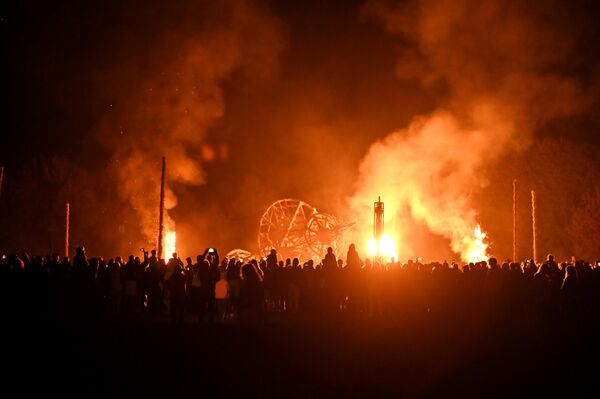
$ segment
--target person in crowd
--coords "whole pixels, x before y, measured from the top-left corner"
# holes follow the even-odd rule
[[[566,268],[564,280],[560,289],[561,297],[561,304],[565,313],[574,314],[579,309],[577,309],[580,304],[579,301],[581,297],[581,285],[577,273],[576,266],[569,264]]]
[[[328,247],[325,256],[322,261],[322,266],[319,278],[319,289],[321,293],[322,303],[323,304],[322,308],[325,313],[333,313],[336,309],[338,281],[339,277],[338,272],[338,263],[332,247]]]
[[[219,277],[216,283],[215,288],[216,316],[218,320],[222,321],[226,319],[228,310],[228,304],[230,295],[230,291],[229,284],[227,278],[227,267],[228,263],[225,259],[221,264],[219,268]]]
[[[169,291],[170,318],[172,323],[182,325],[184,321],[184,315],[187,298],[186,280],[187,280],[182,263],[177,261],[176,254],[171,260],[175,259],[175,261],[171,263],[172,270],[169,276],[166,280],[165,285]]]
[[[364,293],[363,281],[361,280],[362,268],[364,264],[360,258],[353,242],[349,247],[346,258],[346,265],[344,269],[346,283],[345,284],[346,294],[348,303],[347,304],[348,310],[355,313],[359,311],[362,305],[362,300]]]
[[[216,310],[215,303],[215,296],[216,284],[220,276],[219,271],[219,256],[217,250],[213,248],[207,248],[202,255],[197,255],[197,262],[193,267],[193,275],[190,286],[192,302],[192,306],[196,313],[199,323],[202,324],[205,322],[205,315],[208,314],[208,323],[213,325]]]
[[[120,312],[121,308],[122,292],[121,271],[120,258],[118,257],[115,259],[109,259],[106,272],[107,276],[108,295],[107,296],[107,308],[109,313],[116,314]]]
[[[2,309],[10,315],[28,315],[35,317],[78,318],[93,317],[100,308],[108,315],[125,318],[141,312],[144,304],[149,313],[141,316],[163,319],[164,291],[169,293],[168,311],[173,323],[182,324],[188,303],[200,323],[220,321],[236,314],[242,322],[254,322],[283,313],[321,320],[332,315],[375,316],[381,319],[416,321],[423,317],[445,319],[454,317],[471,323],[483,323],[495,329],[502,321],[542,323],[554,320],[582,320],[582,316],[592,319],[600,306],[600,264],[573,258],[558,264],[550,253],[543,263],[537,264],[530,259],[523,262],[508,260],[501,265],[493,256],[489,260],[464,264],[415,261],[385,263],[377,259],[361,259],[354,245],[350,245],[345,261],[337,257],[333,248],[329,247],[320,262],[298,258],[278,259],[277,251],[272,251],[264,258],[220,260],[216,249],[208,248],[192,262],[188,257],[184,263],[177,253],[172,254],[167,265],[157,256],[156,251],[144,252],[144,259],[130,255],[125,263],[117,256],[105,262],[103,257],[88,258],[84,246],[78,246],[72,261],[55,253],[42,256],[9,254],[0,259],[0,296]]]
[[[258,323],[262,321],[262,316],[263,308],[262,304],[263,298],[263,294],[262,277],[253,263],[246,263],[241,269],[240,302],[239,306],[240,320],[244,323]]]
[[[287,311],[291,313],[298,313],[300,309],[301,281],[301,268],[299,258],[294,258],[290,267],[286,268],[287,274],[287,278],[288,288],[287,299],[288,307]]]
[[[137,282],[136,279],[136,270],[135,259],[133,255],[130,255],[127,262],[123,266],[121,275],[123,280],[123,305],[124,311],[130,313],[134,312],[136,301]]]

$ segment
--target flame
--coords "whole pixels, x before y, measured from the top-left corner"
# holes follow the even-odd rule
[[[370,238],[368,241],[368,250],[371,257],[377,256],[381,258],[386,261],[394,257],[394,260],[398,259],[395,240],[390,236],[384,233],[378,243],[375,237]]]
[[[465,237],[463,241],[466,251],[463,257],[465,261],[470,262],[476,262],[487,261],[489,257],[487,253],[488,245],[485,241],[487,235],[481,228],[478,224],[473,230],[473,235]]]
[[[163,239],[163,255],[166,260],[167,258],[167,260],[171,258],[173,253],[176,252],[176,233],[177,232],[166,229],[165,232]]]

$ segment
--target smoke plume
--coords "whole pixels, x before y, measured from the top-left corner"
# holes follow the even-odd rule
[[[575,47],[578,30],[568,24],[570,20],[560,5],[521,1],[418,0],[398,3],[375,1],[366,4],[363,13],[384,23],[387,32],[398,39],[400,52],[396,70],[401,79],[417,79],[425,89],[436,93],[441,100],[431,113],[416,117],[408,127],[394,132],[371,146],[361,163],[355,192],[349,202],[354,215],[359,217],[360,243],[365,242],[372,229],[372,204],[380,194],[386,205],[386,226],[402,244],[410,233],[401,228],[408,219],[425,224],[431,232],[441,235],[450,241],[451,249],[467,261],[473,244],[473,231],[477,224],[477,211],[471,200],[473,194],[485,184],[485,170],[508,152],[526,148],[533,138],[533,132],[550,119],[572,115],[586,106],[582,84],[570,75],[568,66],[574,67],[578,60]],[[414,250],[405,244],[398,249],[401,257],[415,256]]]
[[[113,151],[110,166],[120,188],[120,195],[126,199],[139,216],[138,221],[145,244],[156,245],[158,218],[161,156],[165,156],[167,161],[165,205],[167,211],[177,206],[176,185],[199,185],[205,182],[202,160],[202,153],[209,129],[225,114],[225,100],[223,86],[233,74],[239,74],[248,80],[259,81],[277,75],[278,57],[284,45],[279,20],[270,14],[259,2],[243,1],[222,1],[218,2],[192,2],[181,10],[176,6],[164,11],[161,6],[151,15],[155,22],[164,21],[165,26],[138,43],[135,38],[124,37],[121,51],[116,54],[118,58],[114,70],[100,74],[99,81],[110,87],[107,94],[113,101],[110,105],[110,115],[106,117],[100,130],[100,142]],[[167,214],[166,227],[174,230],[174,222]],[[148,48],[142,56],[138,45]]]

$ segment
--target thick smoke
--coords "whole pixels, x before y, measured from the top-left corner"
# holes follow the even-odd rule
[[[99,78],[102,83],[112,86],[107,90],[114,98],[111,115],[104,120],[100,133],[100,140],[112,150],[111,167],[117,178],[121,196],[126,199],[139,215],[139,223],[145,244],[156,245],[158,218],[161,156],[167,158],[167,185],[165,207],[169,210],[177,206],[177,198],[173,188],[177,185],[203,185],[205,178],[202,163],[202,146],[207,137],[207,131],[225,114],[225,100],[223,86],[234,73],[253,81],[264,79],[277,74],[278,58],[283,46],[280,22],[258,3],[249,1],[193,2],[186,15],[175,15],[176,22],[166,26],[147,39],[147,54],[140,56],[140,49],[131,44],[124,44],[114,70]],[[167,215],[167,228],[174,229],[174,221]],[[164,20],[168,21],[174,12],[170,7]],[[156,22],[161,21],[161,9],[154,16]],[[134,55],[130,60],[126,54],[129,49]]]
[[[400,226],[409,219],[426,224],[429,230],[450,240],[452,250],[468,261],[474,228],[477,224],[477,211],[471,200],[473,193],[485,183],[485,170],[509,151],[524,149],[531,141],[534,130],[552,118],[568,116],[582,109],[587,104],[580,83],[569,76],[567,65],[575,65],[577,58],[574,46],[577,30],[567,24],[567,12],[554,3],[550,6],[536,2],[456,0],[436,1],[421,0],[396,3],[375,1],[367,4],[364,13],[383,22],[388,32],[399,39],[401,51],[396,71],[400,78],[419,80],[425,88],[442,94],[437,109],[429,114],[416,117],[408,127],[397,131],[371,146],[361,164],[356,190],[349,202],[353,213],[362,217],[358,226],[362,234],[370,233],[372,226],[372,204],[379,194],[386,203],[386,230],[392,229],[400,243],[410,233]],[[414,249],[405,246],[399,248],[401,258],[415,256]],[[356,237],[365,243],[367,236]]]

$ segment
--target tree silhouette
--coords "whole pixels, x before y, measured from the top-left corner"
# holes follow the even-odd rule
[[[548,138],[534,142],[527,151],[510,153],[501,163],[490,168],[488,176],[490,182],[477,200],[482,210],[482,221],[495,242],[493,250],[496,256],[511,257],[512,249],[512,181],[515,177],[518,181],[518,241],[520,258],[532,257],[531,201],[529,192],[535,189],[537,202],[537,244],[538,252],[542,257],[551,252],[560,259],[571,258],[581,238],[580,234],[575,235],[566,227],[571,226],[574,213],[583,208],[593,206],[589,197],[600,180],[600,160],[595,147],[567,139]]]
[[[568,231],[572,239],[576,257],[581,259],[592,260],[600,256],[600,185],[596,185],[594,190],[584,195],[581,206],[577,207],[572,214],[570,223],[568,227]]]

